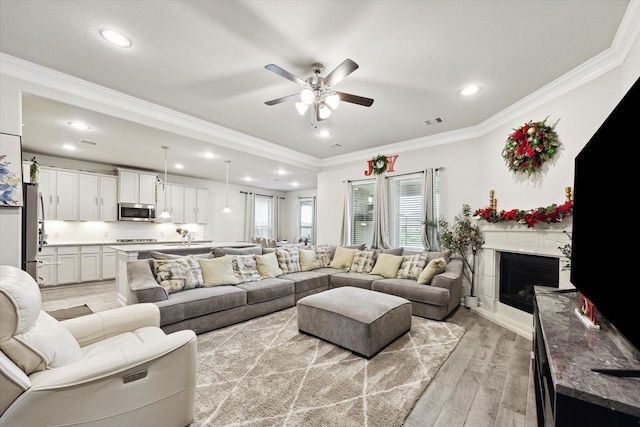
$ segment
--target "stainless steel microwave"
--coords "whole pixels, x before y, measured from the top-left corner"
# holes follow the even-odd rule
[[[118,220],[123,221],[138,221],[155,222],[155,212],[156,208],[155,205],[147,205],[131,203],[119,203],[118,208]]]

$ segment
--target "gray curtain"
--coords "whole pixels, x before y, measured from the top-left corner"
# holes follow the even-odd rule
[[[343,216],[340,239],[339,244],[345,246],[350,244],[351,224],[351,216],[350,211],[351,207],[351,203],[352,185],[350,181],[346,181],[345,186],[345,190],[343,212]]]
[[[311,242],[316,245],[317,239],[317,200],[315,196],[313,198],[313,210],[312,225],[312,229]]]
[[[376,180],[374,197],[373,216],[373,233],[371,247],[373,249],[385,249],[390,248],[389,242],[388,213],[388,196],[386,178],[381,174],[376,176]]]
[[[279,235],[279,218],[281,210],[281,201],[283,198],[278,196],[274,196],[275,200],[273,207],[273,213],[271,221],[271,225],[272,233],[271,238],[278,241]]]
[[[254,237],[255,219],[255,195],[252,193],[247,193],[245,200],[245,219],[244,236],[244,240],[250,242],[252,237]]]
[[[422,185],[423,191],[422,218],[428,221],[437,221],[436,204],[436,179],[437,169],[429,168],[431,169],[426,169],[423,175],[423,181]],[[439,244],[437,240],[437,228],[428,227],[423,223],[421,227],[422,242],[425,250],[432,251],[439,251]]]

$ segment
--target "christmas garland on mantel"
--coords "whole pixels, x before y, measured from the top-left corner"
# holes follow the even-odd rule
[[[520,224],[526,224],[528,228],[533,228],[535,224],[540,222],[545,223],[554,223],[561,222],[564,217],[572,214],[574,204],[571,200],[561,205],[553,204],[547,207],[541,207],[536,209],[532,209],[528,211],[524,210],[513,209],[509,211],[503,211],[498,212],[490,207],[482,209],[478,209],[475,213],[475,218],[492,223],[498,223],[510,221],[516,221]]]

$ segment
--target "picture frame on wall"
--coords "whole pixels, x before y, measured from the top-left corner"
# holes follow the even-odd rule
[[[23,190],[21,136],[4,133],[0,133],[0,207],[23,207]]]

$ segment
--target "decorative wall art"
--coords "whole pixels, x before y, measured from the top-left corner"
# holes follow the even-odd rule
[[[368,161],[368,169],[364,173],[365,176],[377,175],[381,175],[387,172],[394,172],[394,165],[398,155],[389,156],[379,155]]]
[[[22,180],[22,163],[21,140],[20,136],[4,133],[0,133],[0,207],[23,207]]]
[[[548,117],[540,122],[536,122],[530,121],[524,125],[514,129],[513,133],[509,135],[502,151],[502,156],[508,168],[516,174],[526,173],[528,178],[534,173],[538,172],[539,169],[545,162],[550,161],[557,151],[560,144],[556,132],[549,126],[545,124]]]

